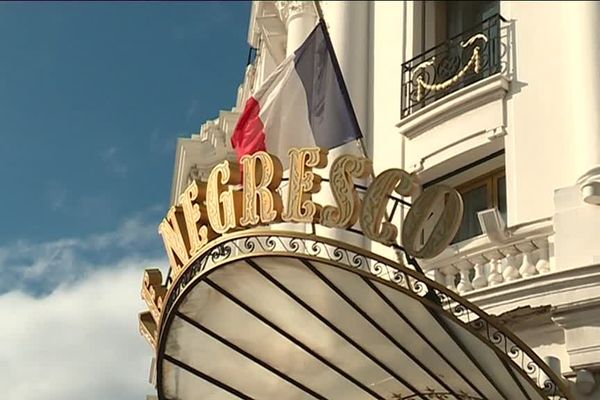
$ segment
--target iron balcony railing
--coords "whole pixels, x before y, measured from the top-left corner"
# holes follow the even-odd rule
[[[506,21],[502,16],[496,14],[473,27],[437,46],[426,51],[402,64],[402,81],[401,116],[404,118],[427,105],[457,90],[467,86],[477,81],[503,71],[506,64],[503,60],[506,52],[506,46],[502,39],[503,34],[501,24]]]

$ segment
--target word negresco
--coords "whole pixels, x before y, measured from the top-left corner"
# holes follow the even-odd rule
[[[388,169],[376,176],[361,200],[354,185],[354,179],[363,179],[372,174],[372,162],[365,158],[352,155],[342,155],[333,161],[329,175],[331,191],[336,204],[321,206],[312,200],[312,194],[320,191],[322,179],[312,168],[324,168],[327,164],[327,150],[315,148],[293,148],[289,150],[289,181],[284,203],[278,189],[282,181],[283,169],[281,161],[275,156],[265,152],[259,152],[241,157],[242,174],[238,164],[225,161],[214,167],[206,182],[194,181],[180,195],[178,205],[171,207],[158,229],[165,245],[172,271],[177,276],[191,258],[198,254],[208,242],[230,231],[281,222],[294,223],[315,223],[331,228],[345,229],[359,223],[363,234],[370,239],[388,245],[397,244],[399,228],[386,220],[386,206],[393,192],[405,196],[411,195],[415,179],[402,169]],[[430,258],[440,253],[453,239],[462,218],[463,205],[460,195],[450,186],[436,185],[426,189],[413,203],[402,225],[401,242],[409,255],[420,258]]]

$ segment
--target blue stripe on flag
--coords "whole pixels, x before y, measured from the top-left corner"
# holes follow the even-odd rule
[[[305,41],[295,53],[295,68],[305,89],[308,103],[309,121],[317,146],[330,149],[360,138],[362,135],[342,75],[323,21],[321,20]]]

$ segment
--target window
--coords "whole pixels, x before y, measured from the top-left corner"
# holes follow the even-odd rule
[[[446,31],[448,39],[457,36],[499,13],[499,1],[447,1],[443,3],[446,9]],[[462,40],[469,38],[466,37]]]
[[[456,188],[463,198],[464,208],[464,212],[462,221],[459,230],[452,243],[459,242],[473,237],[482,234],[481,227],[477,216],[477,212],[496,207],[506,222],[506,182],[504,168],[493,172],[461,185]]]
[[[499,30],[500,26],[492,18],[499,14],[500,8],[499,1],[444,1],[439,3],[438,9],[440,14],[437,18],[437,29],[442,31],[437,35],[444,38],[440,42],[453,39],[457,44],[467,40],[473,35],[480,32],[484,33],[488,38],[490,44],[482,56],[491,58],[490,62],[494,64],[498,64],[499,50],[496,44],[499,34]],[[483,74],[469,74],[457,85],[456,89],[467,86],[475,81],[491,75],[490,71],[484,67]],[[456,45],[449,48],[444,56],[450,59],[458,60],[465,57],[462,47]]]
[[[500,31],[502,18],[499,14],[500,8],[500,1],[479,0],[481,1],[422,1],[414,8],[413,57],[402,64],[402,105],[401,114],[402,118],[433,103],[450,93],[502,71],[501,57],[502,47]]]

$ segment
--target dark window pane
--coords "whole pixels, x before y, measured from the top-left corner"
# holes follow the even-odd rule
[[[447,32],[448,38],[450,38],[460,34],[478,24],[484,20],[494,15],[499,13],[499,1],[449,1],[447,4]]]
[[[477,212],[484,210],[488,208],[487,199],[487,187],[484,183],[483,185],[465,192],[461,193],[463,199],[464,211],[462,222],[459,230],[453,242],[454,243],[482,234],[482,231],[477,216]]]
[[[505,175],[497,179],[497,190],[498,196],[497,201],[498,209],[504,221],[507,222],[507,218],[506,195],[506,180]]]

